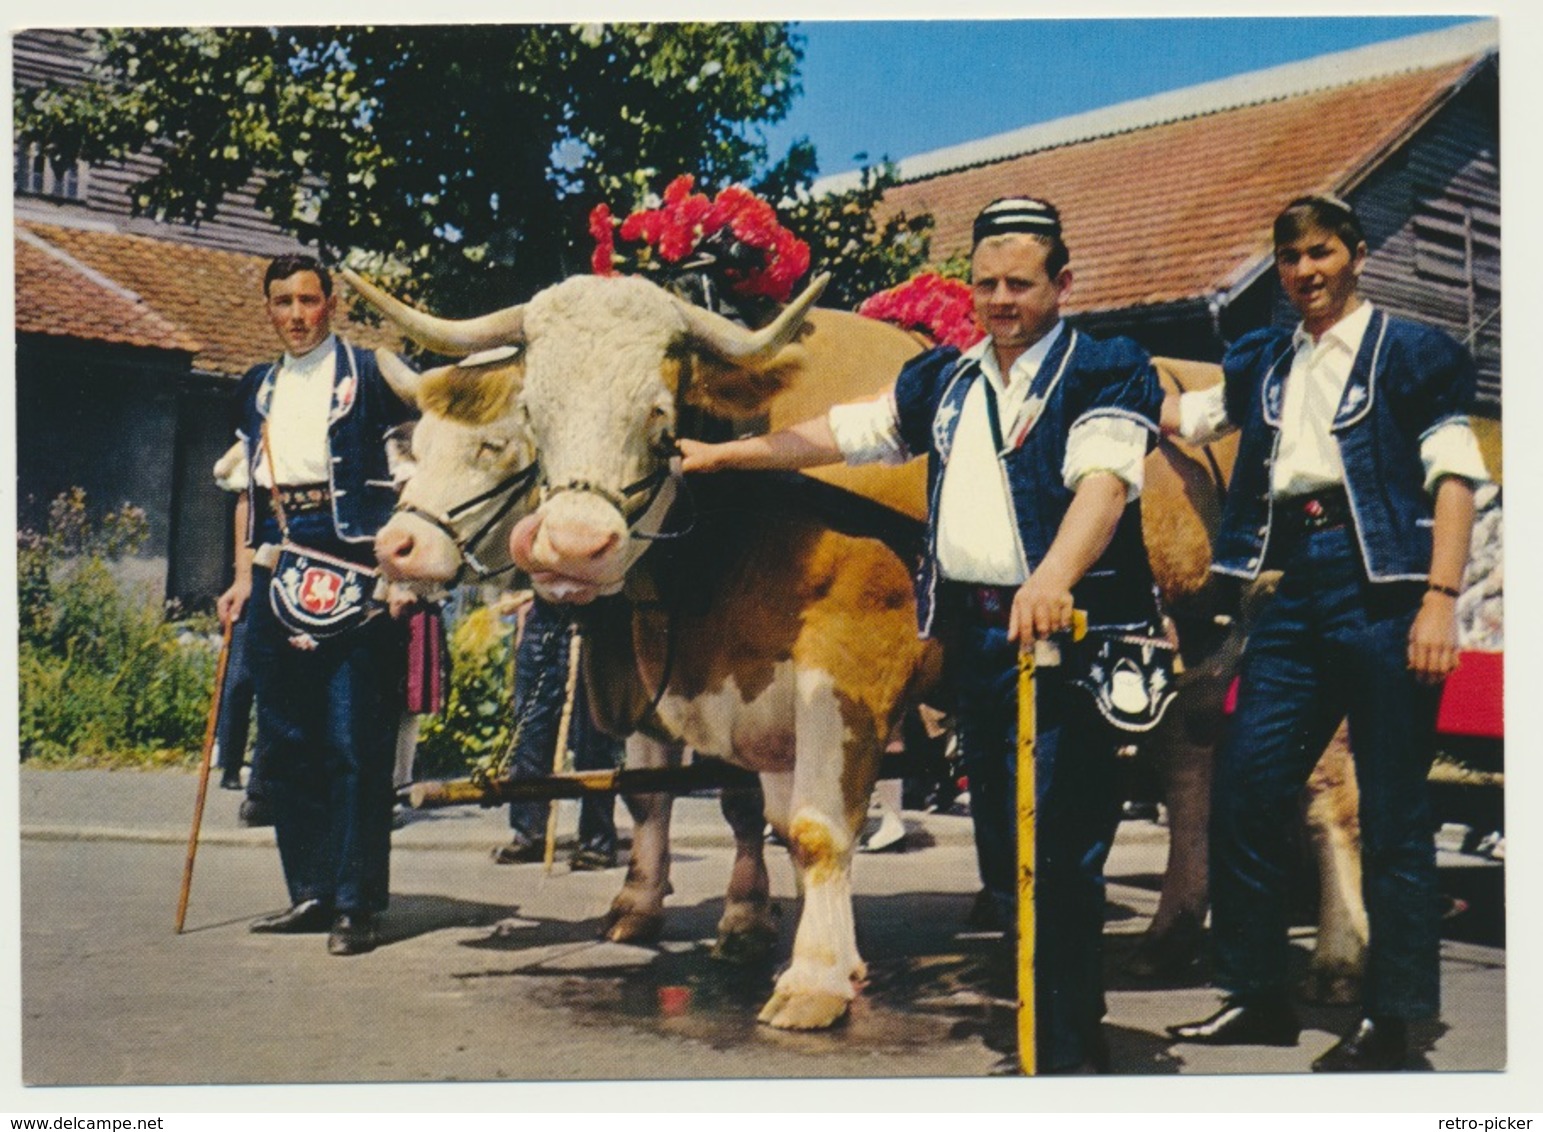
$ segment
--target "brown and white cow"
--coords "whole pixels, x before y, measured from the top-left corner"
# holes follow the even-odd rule
[[[781,1027],[822,1027],[841,1017],[863,972],[852,925],[849,860],[880,754],[905,700],[931,679],[937,655],[916,639],[906,563],[880,541],[838,533],[795,498],[759,496],[720,506],[697,539],[670,543],[669,555],[643,556],[681,483],[665,475],[670,437],[688,406],[740,419],[765,415],[772,427],[883,388],[921,343],[902,331],[838,312],[806,312],[814,287],[767,330],[753,336],[640,280],[580,277],[543,292],[525,306],[461,324],[429,319],[355,282],[415,340],[470,362],[417,379],[419,406],[457,426],[444,453],[434,427],[414,438],[420,468],[405,497],[413,508],[383,529],[377,548],[387,575],[444,583],[459,569],[454,544],[471,533],[450,514],[522,468],[510,426],[540,451],[544,474],[541,508],[515,525],[511,551],[550,598],[583,602],[628,588],[645,599],[598,618],[591,635],[591,687],[613,722],[640,732],[629,743],[629,761],[658,762],[681,742],[761,771],[770,821],[787,839],[805,899],[793,956],[761,1018]],[[1181,606],[1204,588],[1217,484],[1198,455],[1168,451],[1153,458],[1145,507],[1153,564],[1166,593]],[[667,881],[667,802],[645,800],[627,883],[608,919],[613,939],[657,933]],[[754,836],[741,847],[720,932],[721,943],[767,931],[765,868]],[[913,517],[923,508],[920,467],[829,470],[819,474]],[[478,550],[486,569],[496,548]]]

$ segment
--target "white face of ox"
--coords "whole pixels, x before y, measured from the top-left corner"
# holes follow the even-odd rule
[[[412,473],[403,489],[397,511],[376,536],[376,556],[385,578],[422,594],[436,591],[462,577],[469,560],[473,576],[504,575],[513,567],[508,554],[508,536],[514,524],[534,506],[534,448],[516,404],[521,369],[517,359],[499,359],[496,363],[476,364],[476,359],[420,375],[406,375],[383,358],[383,367],[397,392],[418,406],[422,414],[412,433]]]
[[[535,513],[517,523],[509,540],[513,561],[530,575],[537,591],[550,600],[580,604],[619,590],[630,567],[647,543],[631,537],[638,522],[654,522],[671,494],[668,486],[656,492],[652,478],[668,464],[676,417],[676,395],[687,360],[684,347],[687,328],[677,302],[653,284],[636,278],[579,276],[540,293],[525,309],[525,380],[519,403],[543,467],[543,501]]]

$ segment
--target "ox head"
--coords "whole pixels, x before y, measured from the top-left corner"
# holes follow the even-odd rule
[[[508,537],[513,524],[534,505],[535,451],[515,407],[523,379],[523,335],[519,308],[478,319],[455,321],[435,318],[404,305],[345,268],[343,274],[353,287],[401,328],[407,336],[430,350],[464,360],[419,374],[386,350],[375,353],[383,374],[397,394],[423,414],[412,433],[413,472],[404,488],[395,514],[377,535],[374,549],[386,579],[426,594],[458,580],[469,566],[479,577],[492,578],[513,569],[508,556]]]
[[[538,294],[524,309],[525,373],[518,404],[539,454],[543,478],[540,507],[516,525],[509,541],[512,558],[547,599],[580,604],[619,590],[631,565],[648,545],[640,536],[659,523],[673,496],[674,481],[668,478],[680,410],[688,404],[725,417],[757,415],[788,379],[802,353],[792,343],[826,280],[818,278],[767,327],[754,332],[679,299],[652,283],[635,277],[577,276]]]

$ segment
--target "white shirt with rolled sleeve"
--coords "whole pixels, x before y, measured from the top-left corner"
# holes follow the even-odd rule
[[[1284,390],[1279,444],[1271,476],[1271,496],[1280,500],[1344,486],[1345,474],[1332,426],[1373,311],[1372,304],[1364,302],[1315,340],[1299,325],[1293,337],[1295,352]],[[1455,475],[1480,485],[1489,479],[1475,435],[1467,418],[1449,420],[1430,430],[1420,441],[1426,491],[1431,491],[1442,476]],[[1227,417],[1223,383],[1209,389],[1181,395],[1179,437],[1191,444],[1207,444],[1238,427]]]
[[[965,396],[939,495],[937,522],[937,557],[941,575],[950,580],[977,584],[1015,586],[1027,581],[1026,567],[1015,527],[1006,474],[994,450],[983,384],[976,381]],[[1129,416],[1089,414],[1073,423],[1067,442],[1062,481],[1073,491],[1086,475],[1101,471],[1113,473],[1126,484],[1129,500],[1141,493],[1148,430]],[[827,420],[844,459],[850,464],[877,462],[900,464],[912,457],[901,438],[892,393],[876,400],[834,407]],[[1041,407],[1027,397],[1035,376],[1066,326],[1060,322],[1013,363],[1004,381],[989,337],[963,353],[962,360],[975,360],[997,396],[1004,437],[1018,438]]]

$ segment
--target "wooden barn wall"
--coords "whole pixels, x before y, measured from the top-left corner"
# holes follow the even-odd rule
[[[151,155],[141,153],[120,163],[91,166],[85,173],[82,198],[73,200],[52,196],[17,193],[16,211],[27,218],[59,223],[92,218],[109,221],[118,231],[174,239],[190,244],[261,254],[275,254],[298,249],[300,245],[289,235],[275,226],[255,204],[259,183],[255,180],[225,198],[213,219],[196,224],[167,224],[148,217],[134,217],[129,187],[154,172],[158,163]],[[92,41],[84,32],[57,29],[24,30],[12,38],[14,81],[18,90],[80,83],[89,64]],[[23,139],[16,139],[19,153]]]
[[[1361,293],[1387,311],[1442,328],[1469,347],[1475,356],[1480,376],[1479,411],[1499,417],[1501,374],[1499,148],[1497,86],[1493,70],[1477,77],[1408,142],[1349,195],[1367,232],[1369,252]],[[1275,285],[1275,320],[1282,325],[1292,323],[1296,317]]]

